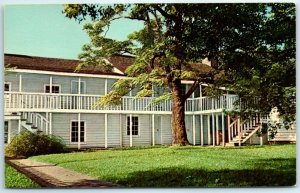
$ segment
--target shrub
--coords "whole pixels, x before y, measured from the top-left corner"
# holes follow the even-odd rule
[[[5,151],[5,155],[9,157],[15,158],[26,157],[37,155],[45,154],[60,153],[65,152],[66,148],[64,147],[66,147],[63,141],[60,137],[53,135],[38,134],[32,133],[28,131],[23,131],[17,135],[12,139],[11,143],[6,146]]]

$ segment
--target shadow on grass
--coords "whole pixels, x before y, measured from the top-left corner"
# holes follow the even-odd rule
[[[296,184],[296,159],[273,159],[271,160],[259,160],[255,165],[254,169],[228,170],[221,170],[209,171],[202,169],[189,169],[186,167],[171,167],[158,169],[147,171],[140,171],[129,174],[127,178],[117,181],[121,185],[129,187],[244,187],[267,186],[292,186]],[[278,168],[270,169],[270,165],[278,167]],[[269,169],[263,169],[268,167]]]

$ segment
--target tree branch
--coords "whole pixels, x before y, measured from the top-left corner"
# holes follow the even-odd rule
[[[166,18],[170,18],[174,19],[174,16],[169,14],[165,11],[158,5],[154,5],[153,7],[163,16]]]
[[[186,100],[196,89],[200,82],[199,78],[198,80],[195,80],[193,84],[186,94],[183,96],[184,100]]]

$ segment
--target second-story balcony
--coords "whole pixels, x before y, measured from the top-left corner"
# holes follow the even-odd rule
[[[4,92],[4,101],[5,112],[76,112],[99,113],[103,112],[120,113],[122,112],[137,113],[170,114],[172,110],[172,100],[164,100],[158,103],[152,103],[153,97],[148,97],[138,98],[126,96],[122,97],[120,105],[108,105],[104,107],[101,107],[97,105],[98,100],[104,96],[98,95],[74,94],[60,94],[38,93],[16,92]],[[216,97],[208,97],[190,98],[186,100],[185,109],[187,114],[197,112],[208,112],[221,111],[224,109],[232,109],[235,101],[239,98],[235,95],[223,95]]]

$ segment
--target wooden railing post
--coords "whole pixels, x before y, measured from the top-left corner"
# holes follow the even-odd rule
[[[241,131],[240,118],[239,116],[237,122],[238,132],[239,146],[241,146],[241,142],[242,136],[240,135],[242,135]]]
[[[231,141],[231,134],[230,136],[231,132],[230,121],[230,117],[228,114],[227,116],[228,130],[228,141]]]

